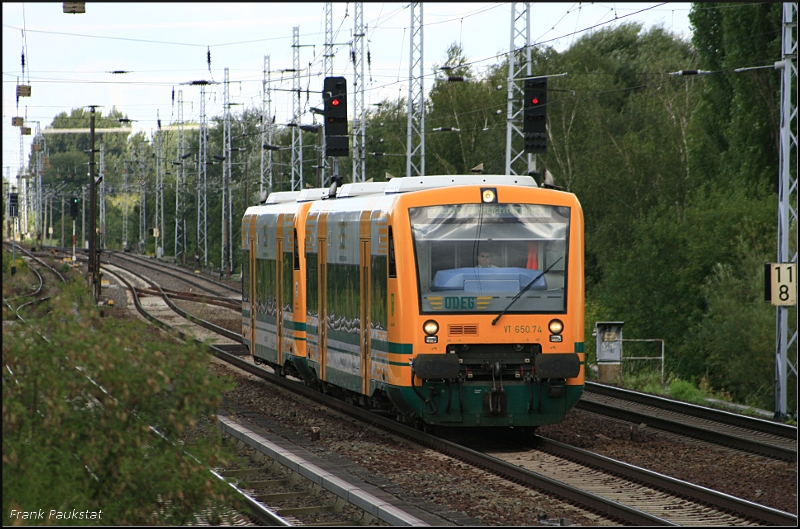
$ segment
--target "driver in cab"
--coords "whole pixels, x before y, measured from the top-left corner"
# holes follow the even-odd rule
[[[497,266],[491,263],[492,257],[491,253],[487,251],[480,251],[477,258],[478,264],[477,268],[497,268]]]

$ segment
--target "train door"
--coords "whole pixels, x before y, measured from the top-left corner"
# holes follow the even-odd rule
[[[371,327],[370,320],[371,314],[370,305],[371,301],[370,244],[370,212],[366,211],[362,213],[360,224],[360,299],[360,325],[361,369],[362,393],[370,396],[370,381],[372,372],[371,365]]]
[[[255,354],[256,340],[256,330],[257,324],[256,320],[257,308],[257,283],[256,258],[257,254],[256,215],[251,215],[250,220],[248,239],[249,256],[248,254],[249,265],[248,269],[249,281],[249,297],[250,309],[249,313],[250,321],[250,348],[251,354]]]
[[[370,314],[369,306],[371,297],[370,292],[370,271],[369,269],[370,243],[369,239],[361,239],[360,244],[360,268],[361,272],[360,277],[360,311],[359,315],[360,323],[360,347],[361,367],[360,371],[362,384],[362,393],[366,395],[370,395],[371,361],[371,353],[370,349],[371,341],[369,320]]]
[[[327,376],[326,370],[327,362],[327,324],[328,320],[327,299],[327,245],[326,228],[327,212],[321,212],[318,219],[317,229],[318,241],[317,239],[318,259],[318,301],[319,299],[318,350],[320,371],[319,376],[322,381],[326,380]]]
[[[283,335],[284,331],[283,280],[283,274],[288,273],[284,270],[283,261],[283,237],[282,222],[279,221],[279,228],[277,231],[278,236],[276,239],[276,281],[275,285],[276,289],[276,362],[278,366],[282,366]],[[291,269],[287,272],[291,274]],[[280,214],[279,218],[284,217]]]

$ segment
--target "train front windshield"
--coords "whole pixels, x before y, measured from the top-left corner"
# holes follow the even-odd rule
[[[566,309],[570,208],[562,206],[487,203],[428,206],[409,209],[415,255],[421,312],[426,314],[445,313],[498,313],[504,310],[521,291],[527,289],[512,305],[507,313],[564,313]]]

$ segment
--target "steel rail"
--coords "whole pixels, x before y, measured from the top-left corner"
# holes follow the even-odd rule
[[[596,468],[679,495],[688,497],[726,509],[765,523],[783,526],[796,526],[798,522],[796,515],[759,504],[662,474],[603,456],[544,437],[536,436],[537,446],[544,451]]]
[[[638,424],[643,423],[650,427],[717,444],[752,453],[760,454],[777,459],[788,461],[797,461],[797,448],[789,448],[714,430],[704,427],[690,424],[676,420],[660,417],[650,413],[625,409],[611,404],[596,402],[581,398],[576,407],[586,411]]]
[[[192,274],[185,269],[167,264],[159,261],[159,267],[156,267],[143,259],[132,256],[123,252],[111,251],[106,250],[104,253],[157,271],[198,287],[211,293],[217,294],[206,287],[197,284],[185,279],[186,276],[193,277],[197,277],[197,274]],[[205,281],[226,289],[235,293],[242,294],[239,288],[220,282],[203,274],[199,276]],[[181,276],[173,274],[164,270],[164,268],[169,268],[176,272],[180,272]]]
[[[621,388],[600,384],[586,380],[584,390],[586,391],[633,402],[717,422],[796,440],[798,439],[797,427],[778,422],[771,421],[693,404]]]

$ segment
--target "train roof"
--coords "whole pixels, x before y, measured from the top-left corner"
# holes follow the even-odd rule
[[[301,192],[299,191],[289,191],[287,192],[273,192],[269,194],[263,202],[265,205],[296,201],[299,196]]]
[[[351,198],[360,196],[382,194],[391,195],[416,191],[461,185],[514,185],[528,187],[539,187],[531,176],[503,175],[447,175],[440,176],[396,177],[387,182],[365,182],[345,184],[336,190],[336,198]],[[326,188],[311,188],[300,191],[272,192],[262,201],[262,205],[267,205],[292,202],[305,202],[328,199],[330,190]]]
[[[388,182],[385,193],[390,194],[409,192],[428,189],[461,185],[516,185],[530,187],[539,187],[531,176],[501,175],[448,175],[446,176],[427,176],[394,178]]]
[[[299,192],[299,194],[296,199],[297,202],[305,202],[324,199],[327,199],[329,195],[329,188],[308,188]]]
[[[337,191],[336,196],[338,198],[346,198],[371,194],[383,194],[388,186],[390,182],[364,182],[362,183],[351,183],[345,184]]]

